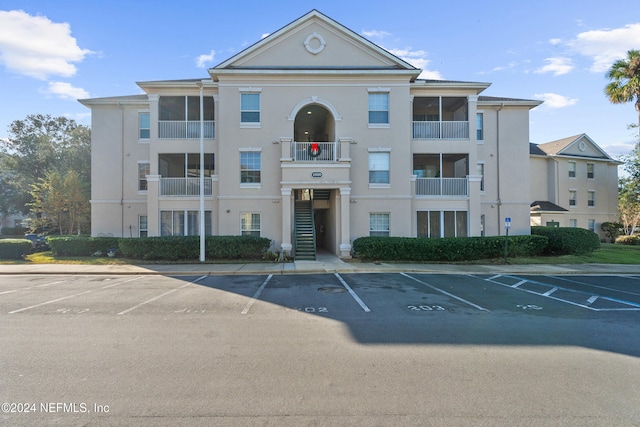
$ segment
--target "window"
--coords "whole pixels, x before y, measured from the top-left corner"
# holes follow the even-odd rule
[[[594,163],[587,163],[587,178],[589,179],[593,179],[594,177]]]
[[[159,165],[160,175],[164,178],[170,177],[175,178],[200,177],[200,157],[199,153],[161,153],[159,156]],[[215,171],[214,153],[204,153],[204,176],[207,177],[214,175]]]
[[[570,190],[569,193],[569,205],[572,206],[576,206],[577,204],[577,192],[574,190]]]
[[[369,184],[389,184],[390,182],[389,166],[390,162],[390,152],[371,152],[369,155]]]
[[[260,93],[241,93],[241,123],[260,123]]]
[[[160,211],[161,231],[161,236],[175,236],[196,235],[200,235],[199,224],[199,211],[172,210],[174,211]],[[205,235],[211,235],[211,223],[212,216],[211,211],[205,211]]]
[[[368,103],[369,117],[369,124],[389,124],[389,93],[369,93]]]
[[[588,219],[588,229],[593,232],[595,232],[595,219]]]
[[[159,121],[200,121],[200,96],[161,96],[159,100]],[[214,99],[210,96],[203,96],[204,114],[203,121],[214,121]]]
[[[568,162],[568,174],[569,178],[575,178],[576,176],[576,162],[572,161]]]
[[[147,215],[140,215],[138,219],[139,219],[139,237],[147,237],[148,233],[148,219]]]
[[[421,238],[461,237],[468,237],[468,211],[417,211],[417,236]],[[484,214],[481,218],[481,224],[482,228],[481,233],[484,233]]]
[[[483,191],[485,190],[484,185],[484,163],[477,163],[477,174],[481,176],[480,186],[480,190]]]
[[[148,188],[146,176],[150,174],[150,162],[138,162],[138,191],[142,192],[146,192]]]
[[[594,207],[595,205],[595,191],[588,191],[588,197],[587,199],[589,208],[590,207]]]
[[[375,237],[389,237],[389,232],[390,228],[389,221],[389,213],[370,213],[370,236]]]
[[[569,227],[576,228],[577,228],[577,219],[569,219]]]
[[[150,139],[150,112],[140,112],[138,117],[139,119],[139,139]]]
[[[260,213],[241,213],[241,236],[251,236],[260,237],[261,233],[261,217]]]
[[[483,113],[477,113],[476,118],[477,116],[477,140],[481,142],[484,138],[483,131]]]
[[[240,152],[240,180],[241,184],[257,184],[261,183],[261,163],[260,152],[253,151]]]

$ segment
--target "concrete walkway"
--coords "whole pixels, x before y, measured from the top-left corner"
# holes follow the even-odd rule
[[[295,274],[326,273],[373,273],[408,272],[446,274],[640,274],[640,265],[606,264],[510,265],[477,265],[361,262],[355,261],[346,262],[330,254],[319,254],[316,261],[297,261],[289,263],[253,263],[219,264],[208,263],[196,264],[89,265],[67,264],[40,264],[0,265],[0,274],[60,274],[64,275],[81,274],[105,274],[109,275],[126,274],[192,275]]]

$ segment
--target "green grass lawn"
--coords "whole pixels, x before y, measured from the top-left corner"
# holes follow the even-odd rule
[[[549,256],[513,258],[508,258],[508,264],[588,264],[592,263],[613,264],[640,264],[640,246],[617,245],[611,244],[602,244],[601,249],[585,255]],[[56,257],[49,251],[28,255],[25,260],[0,260],[0,264],[73,264],[96,265],[120,265],[146,263],[150,263],[154,261],[145,261],[120,258],[96,257]],[[501,259],[475,261],[470,263],[477,264],[503,264],[505,259]],[[233,259],[217,262],[232,263]]]

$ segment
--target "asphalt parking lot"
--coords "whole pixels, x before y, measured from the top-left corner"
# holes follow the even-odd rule
[[[334,274],[158,276],[4,275],[0,281],[0,399],[3,403],[1,425],[301,425],[357,425],[364,423],[395,426],[409,422],[438,425],[511,425],[525,418],[528,425],[639,425],[640,417],[640,275],[534,275],[382,273]]]

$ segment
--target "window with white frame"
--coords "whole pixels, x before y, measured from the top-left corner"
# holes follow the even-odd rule
[[[595,232],[595,219],[588,219],[588,229],[593,232]]]
[[[139,132],[138,138],[141,140],[146,140],[150,138],[150,112],[139,112],[138,116]]]
[[[569,206],[576,206],[577,204],[577,191],[575,190],[570,190],[569,193]]]
[[[251,236],[260,237],[261,233],[261,214],[259,213],[246,212],[241,214],[241,236]]]
[[[146,192],[148,188],[147,180],[146,176],[150,174],[150,163],[146,161],[139,161],[138,164],[138,192]]]
[[[368,94],[368,106],[369,124],[376,125],[385,125],[389,124],[389,93],[383,92],[377,92]]]
[[[484,164],[483,162],[479,162],[478,164],[477,162],[477,174],[481,176],[480,186],[480,190],[483,191],[485,190],[484,183],[485,185],[484,178]]]
[[[483,125],[483,113],[478,113],[476,114],[477,120],[476,118],[477,124],[477,140],[480,141],[484,140]]]
[[[569,219],[569,227],[576,228],[577,228],[577,219]]]
[[[240,184],[261,184],[261,153],[258,151],[242,151],[240,154]]]
[[[575,178],[576,176],[576,162],[574,161],[569,161],[568,164],[568,174],[569,178]]]
[[[587,163],[587,178],[589,179],[593,179],[594,177],[594,170],[595,164],[593,163]]]
[[[417,211],[417,236],[423,238],[461,237],[468,237],[468,211]],[[484,233],[484,216],[481,217],[482,225],[482,233]]]
[[[260,102],[260,93],[240,93],[241,101],[241,124],[259,124],[261,119]]]
[[[587,203],[589,207],[594,207],[595,205],[595,191],[588,191],[587,194]]]
[[[375,237],[389,237],[390,227],[390,213],[370,213],[370,236]]]
[[[161,236],[181,236],[200,235],[200,230],[199,211],[191,210],[164,210],[160,212]],[[205,211],[205,235],[211,235],[212,211]]]
[[[390,152],[369,152],[369,184],[390,184]]]
[[[148,233],[148,219],[147,215],[139,215],[138,219],[139,225],[139,237],[147,237]]]

